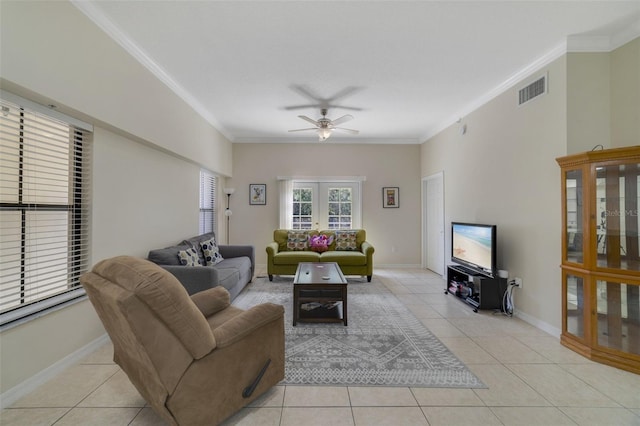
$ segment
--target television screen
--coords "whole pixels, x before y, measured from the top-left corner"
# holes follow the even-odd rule
[[[488,225],[464,223],[452,222],[452,239],[451,248],[452,254],[451,258],[453,262],[460,263],[478,269],[487,274],[493,275],[496,268],[496,225]]]

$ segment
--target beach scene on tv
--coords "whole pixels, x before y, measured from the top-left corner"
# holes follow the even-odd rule
[[[487,269],[491,269],[492,242],[491,244],[492,231],[490,227],[482,227],[462,225],[454,225],[453,229],[452,248],[453,256],[457,258],[471,263]]]

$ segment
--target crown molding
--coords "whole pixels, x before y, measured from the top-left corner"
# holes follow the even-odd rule
[[[567,37],[566,41],[562,42],[545,54],[514,74],[502,83],[494,88],[439,124],[430,128],[420,140],[426,141],[438,134],[465,116],[471,113],[542,68],[567,53],[584,52],[609,52],[616,49],[640,36],[640,18],[623,29],[609,36],[596,36],[580,35]]]
[[[609,52],[611,49],[611,36],[569,36],[567,39],[567,53],[573,53],[590,52],[594,53],[601,52]]]
[[[422,141],[426,141],[444,130],[459,120],[495,98],[543,67],[549,64],[566,53],[566,42],[562,42],[545,54],[512,75],[502,83],[470,103],[455,114],[444,120],[440,124],[429,129],[421,139]]]
[[[366,181],[366,176],[329,176],[331,177],[323,176],[277,176],[276,180],[280,181],[285,180],[290,180],[310,182],[356,182],[354,181],[362,182]]]
[[[611,36],[611,50],[614,50],[635,39],[640,37],[640,18],[639,18],[629,26]]]
[[[248,138],[238,137],[233,142],[238,144],[243,143],[262,143],[285,144],[299,144],[303,143],[314,144],[329,144],[333,145],[340,144],[365,144],[370,145],[374,144],[409,145],[415,145],[423,143],[419,138],[365,138],[367,137],[356,138],[332,137],[322,142],[318,141],[318,137],[308,138],[281,138],[277,137],[255,138],[254,137]]]
[[[598,36],[588,35],[576,35],[567,37],[567,52],[573,53],[586,52],[610,52],[639,37],[640,37],[640,19],[638,19],[618,32],[608,35],[602,35]]]
[[[71,3],[139,62],[210,124],[230,141],[233,142],[233,137],[205,107],[160,66],[142,49],[136,44],[97,7],[91,2],[79,0],[70,0]]]
[[[584,35],[568,36],[566,40],[556,46],[548,52],[509,77],[502,83],[470,103],[437,125],[431,127],[419,138],[397,138],[391,139],[379,138],[372,139],[350,138],[332,139],[330,143],[349,144],[420,144],[436,135],[455,123],[462,117],[468,115],[515,85],[535,72],[567,53],[574,52],[610,52],[640,36],[640,18],[630,25],[610,36],[596,36]],[[254,138],[234,138],[208,110],[201,103],[179,84],[142,49],[136,44],[91,2],[79,0],[69,0],[72,4],[122,47],[210,124],[233,143],[319,143],[314,139]]]

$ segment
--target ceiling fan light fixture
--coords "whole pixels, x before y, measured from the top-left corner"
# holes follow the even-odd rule
[[[320,142],[326,141],[332,134],[333,130],[335,130],[356,135],[360,132],[358,130],[348,129],[335,126],[337,125],[353,119],[352,115],[348,114],[333,120],[326,117],[327,112],[326,108],[321,110],[322,117],[317,120],[315,120],[303,115],[299,115],[298,117],[314,125],[315,128],[294,129],[288,131],[291,132],[307,131],[316,130]]]
[[[318,131],[319,141],[324,141],[330,137],[331,135],[331,129],[325,128],[319,128]]]

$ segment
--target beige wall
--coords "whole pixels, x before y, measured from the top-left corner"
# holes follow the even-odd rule
[[[561,328],[560,281],[560,174],[555,158],[564,154],[566,143],[566,64],[564,56],[530,76],[533,80],[548,70],[550,91],[522,106],[517,105],[517,89],[529,82],[529,78],[463,118],[462,123],[468,125],[466,135],[460,135],[457,123],[424,143],[421,150],[421,174],[426,177],[443,169],[445,186],[445,222],[462,221],[496,224],[498,237],[498,267],[509,271],[509,276],[523,278],[523,289],[515,292],[516,311],[536,325],[557,334]],[[446,248],[444,253],[450,253],[450,231],[447,224]]]
[[[119,254],[144,256],[149,249],[171,244],[198,232],[198,190],[200,165],[220,174],[232,174],[231,145],[210,125],[94,25],[68,2],[2,2],[0,34],[0,73],[2,88],[39,102],[56,103],[61,111],[94,124],[93,223],[92,261]],[[4,393],[98,339],[105,332],[88,300],[2,332],[0,336],[0,392]]]
[[[121,254],[145,257],[150,249],[168,246],[198,233],[199,221],[199,167],[193,164],[141,144],[133,142],[104,129],[96,128],[94,135],[94,166],[92,230],[92,257],[94,263],[105,258]]]
[[[367,239],[375,246],[374,265],[420,265],[420,145],[345,145],[330,141],[323,143],[299,144],[234,144],[233,154],[234,170],[240,171],[226,185],[236,188],[236,192],[231,198],[231,243],[253,244],[256,248],[256,263],[266,265],[265,247],[273,238],[273,230],[279,226],[278,176],[365,176],[367,180],[363,184],[363,227],[367,232]],[[248,206],[248,186],[252,183],[267,183],[267,206]],[[383,209],[382,204],[382,188],[386,186],[396,186],[400,188],[400,207],[396,209]]]
[[[567,84],[567,154],[588,151],[600,144],[607,148],[627,146],[640,144],[640,70],[640,37],[610,52],[590,53],[567,53],[567,75],[569,76]]]
[[[1,361],[0,392],[4,393],[19,385],[73,353],[87,345],[105,333],[104,329],[98,319],[95,311],[89,301],[84,301],[45,315],[20,326],[3,331],[0,335],[0,355]]]
[[[231,175],[231,143],[190,107],[70,3],[65,1],[31,1],[27,2],[2,2],[0,49],[0,74],[12,87],[16,85],[55,103],[63,111],[79,111],[93,123],[100,122],[117,130],[151,143],[223,175]]]
[[[567,58],[567,75],[572,76],[567,82],[567,154],[582,152],[590,150],[599,145],[610,148],[611,121],[610,66],[610,53],[568,53]],[[553,85],[550,90],[556,90]]]
[[[634,40],[611,52],[610,56],[611,62],[611,141],[612,147],[620,147],[640,144],[640,36]]]

